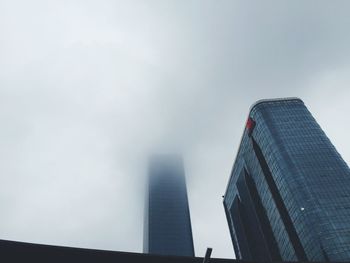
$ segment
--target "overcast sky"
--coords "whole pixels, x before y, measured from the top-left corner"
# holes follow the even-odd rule
[[[350,1],[239,1],[229,0],[175,1],[47,0],[0,0],[0,238],[50,244],[138,252],[142,252],[143,212],[143,190],[148,154],[157,151],[179,151],[184,155],[196,256],[203,256],[207,246],[213,247],[213,257],[234,257],[221,199],[228,180],[250,105],[258,99],[293,96],[302,98],[345,160],[350,163],[349,115],[350,111]]]

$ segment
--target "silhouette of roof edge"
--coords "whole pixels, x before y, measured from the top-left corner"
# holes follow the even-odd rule
[[[78,260],[84,260],[84,262],[141,262],[149,263],[148,262],[156,263],[160,262],[169,263],[185,262],[186,263],[198,263],[203,261],[203,257],[192,257],[169,255],[160,255],[132,252],[105,250],[94,249],[52,245],[32,243],[19,241],[6,240],[0,239],[0,252],[1,258],[9,258],[9,262],[31,262],[35,259],[35,262],[64,262],[81,262]],[[211,258],[211,262],[215,263],[228,263],[237,262],[237,260],[231,259]]]

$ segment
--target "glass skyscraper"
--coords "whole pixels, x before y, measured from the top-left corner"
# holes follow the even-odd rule
[[[149,168],[148,188],[146,202],[144,229],[144,252],[152,254],[186,256],[194,256],[194,250],[189,209],[188,202],[184,170],[182,158],[172,155],[159,155],[151,157]]]
[[[350,261],[350,172],[349,168],[301,100],[296,98],[265,100],[256,102],[251,108],[224,198],[224,206],[237,259],[267,261]]]

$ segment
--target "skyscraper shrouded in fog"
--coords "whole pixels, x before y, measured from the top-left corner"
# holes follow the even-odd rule
[[[265,100],[256,102],[251,108],[224,198],[224,206],[237,259],[274,261],[288,260],[293,261],[350,261],[350,172],[349,168],[301,100],[296,98]]]
[[[194,250],[188,201],[183,163],[182,158],[176,155],[155,155],[150,159],[148,175],[148,188],[146,202],[144,229],[144,252],[152,254],[186,256],[194,256]]]

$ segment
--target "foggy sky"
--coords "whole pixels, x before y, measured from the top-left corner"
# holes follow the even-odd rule
[[[158,151],[174,151],[184,154],[188,191],[196,255],[203,256],[207,246],[213,247],[213,257],[234,257],[221,199],[228,180],[250,105],[257,99],[296,96],[302,99],[348,164],[350,160],[349,118],[350,66],[349,1],[207,1],[177,1],[46,0],[0,0],[0,238],[49,244],[138,252],[142,251],[144,177],[148,155]]]

